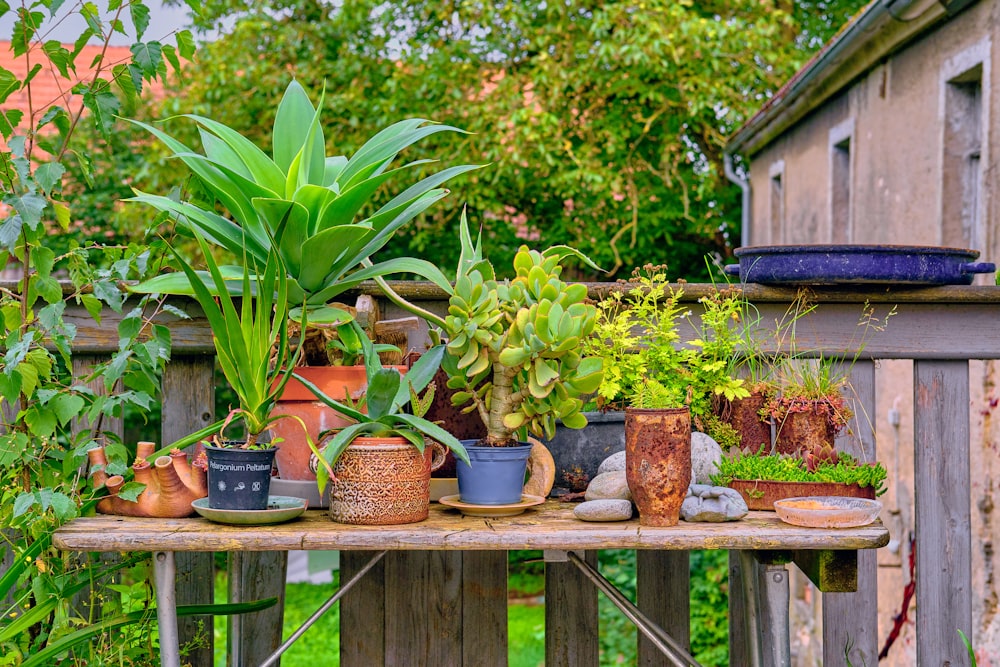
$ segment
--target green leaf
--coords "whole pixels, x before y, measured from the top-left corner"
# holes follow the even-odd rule
[[[86,310],[95,321],[96,323],[100,324],[101,318],[101,311],[103,307],[101,301],[92,295],[88,294],[84,294],[79,297]]]
[[[57,40],[48,40],[43,45],[43,50],[52,64],[64,78],[70,78],[70,70],[75,71],[75,64],[69,51]]]
[[[157,40],[144,43],[135,43],[130,48],[133,58],[133,62],[140,67],[144,76],[148,78],[154,78],[159,67],[162,61],[162,46]]]
[[[111,91],[107,81],[99,80],[94,84],[84,88],[83,99],[84,104],[92,116],[94,124],[104,139],[110,141],[111,136],[110,132],[114,124],[114,118],[121,106],[120,101]]]
[[[47,405],[53,412],[61,426],[66,426],[71,419],[79,415],[83,410],[85,406],[85,402],[83,398],[77,395],[61,393],[51,400]]]
[[[58,201],[52,201],[54,211],[57,223],[64,232],[69,230],[71,219],[71,212],[69,207],[64,202]]]
[[[22,111],[14,109],[12,110],[0,110],[0,133],[4,138],[9,140],[14,131],[21,121],[24,115]]]
[[[131,481],[121,487],[117,495],[122,499],[133,502],[137,502],[139,495],[145,490],[146,486],[143,484]]]
[[[39,27],[44,19],[44,15],[40,12],[35,12],[29,11],[26,7],[22,6],[17,9],[18,18],[14,24],[11,40],[11,48],[15,57],[23,56],[27,51]]]
[[[43,438],[49,436],[56,431],[57,422],[55,414],[50,410],[33,405],[24,412],[24,420],[29,429],[30,433],[37,437]]]
[[[137,39],[141,39],[149,24],[150,9],[144,4],[134,1],[129,3],[129,9],[131,16],[132,22],[135,28]]]
[[[10,197],[6,199],[6,203],[10,204],[18,212],[23,223],[25,224],[32,230],[36,229],[41,221],[41,217],[47,203],[44,197],[36,194],[24,194],[26,195]]]
[[[184,29],[186,30],[181,30],[176,33],[177,47],[181,58],[189,60],[193,57],[196,49],[195,41],[190,30]]]
[[[103,28],[98,7],[94,3],[86,2],[81,4],[79,12],[86,22],[89,29],[95,34],[99,35],[103,32]]]
[[[390,368],[381,368],[377,373],[369,374],[366,392],[366,403],[369,417],[375,421],[390,413],[401,384],[401,377],[398,370]]]
[[[20,88],[20,79],[7,69],[0,67],[0,103],[2,103],[14,92]]]
[[[43,191],[47,194],[51,192],[59,182],[66,170],[64,166],[58,162],[47,162],[39,166],[35,172],[35,181]]]

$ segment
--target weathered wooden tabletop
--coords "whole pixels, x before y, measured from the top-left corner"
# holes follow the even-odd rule
[[[464,516],[457,510],[432,503],[429,519],[422,522],[397,526],[353,526],[331,522],[324,510],[310,510],[291,522],[267,526],[232,526],[209,522],[204,518],[150,519],[100,515],[76,519],[56,531],[53,542],[59,549],[79,551],[272,551],[295,550],[502,550],[525,549],[581,550],[624,548],[674,550],[717,549],[773,550],[851,550],[876,548],[888,544],[889,534],[881,522],[851,529],[817,529],[796,527],[781,522],[773,512],[752,512],[741,521],[724,523],[682,523],[670,528],[641,527],[637,520],[614,523],[586,523],[573,518],[573,505],[550,500],[517,516],[504,518],[480,518]]]

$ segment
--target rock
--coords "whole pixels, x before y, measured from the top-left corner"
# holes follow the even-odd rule
[[[691,433],[692,484],[711,484],[710,476],[718,472],[718,465],[722,457],[722,451],[720,445],[709,436],[700,432]]]
[[[583,521],[598,522],[623,521],[632,518],[632,504],[630,500],[610,499],[603,499],[584,502],[574,507],[574,514],[576,518]]]
[[[631,496],[624,471],[613,471],[597,475],[588,486],[585,495],[587,501],[607,499],[631,500]]]
[[[742,496],[736,490],[725,487],[697,484],[693,484],[689,487],[688,494],[681,507],[681,518],[690,522],[720,522],[737,520],[748,514],[748,508]]]
[[[625,471],[625,450],[615,453],[606,458],[600,465],[598,469],[598,475],[608,472],[621,471]]]

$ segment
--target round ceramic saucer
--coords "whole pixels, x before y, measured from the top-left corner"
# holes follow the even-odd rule
[[[242,510],[209,508],[207,497],[193,501],[192,506],[198,514],[214,522],[236,525],[263,525],[281,523],[296,518],[304,512],[308,504],[305,499],[287,496],[269,496],[266,509],[260,510]]]
[[[464,515],[478,517],[507,517],[521,514],[526,508],[544,503],[545,497],[530,495],[522,495],[521,501],[517,503],[498,505],[484,505],[465,503],[460,500],[460,494],[441,497],[438,502],[444,505],[459,509]]]

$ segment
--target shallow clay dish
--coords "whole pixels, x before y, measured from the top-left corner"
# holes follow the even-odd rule
[[[482,505],[465,503],[460,500],[460,495],[456,494],[442,497],[437,501],[441,504],[458,509],[466,516],[485,517],[508,517],[520,514],[529,507],[545,503],[545,497],[530,495],[522,495],[521,502],[501,505]]]
[[[192,502],[192,506],[198,514],[214,522],[235,525],[264,525],[280,523],[296,518],[304,512],[308,504],[305,499],[295,497],[271,495],[268,499],[267,508],[260,510],[248,510],[218,509],[209,507],[207,498],[198,499]]]
[[[798,526],[822,528],[847,528],[868,525],[876,520],[882,507],[880,501],[867,499],[835,496],[812,496],[781,499],[774,502],[774,508],[779,518],[784,522]]]

